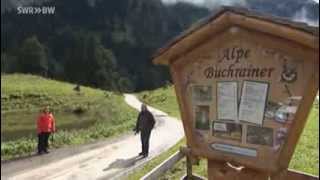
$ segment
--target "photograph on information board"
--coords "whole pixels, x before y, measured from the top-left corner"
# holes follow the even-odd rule
[[[209,106],[200,105],[195,107],[195,128],[201,130],[209,130],[210,126],[209,128]]]
[[[265,145],[269,146],[273,146],[273,129],[271,128],[264,127],[260,127],[248,125],[247,128],[247,136],[246,140],[248,144]]]
[[[212,99],[212,87],[208,85],[197,85],[193,86],[193,100],[196,102],[210,102]]]
[[[241,141],[242,133],[242,126],[243,125],[229,122],[223,122],[213,121],[213,125],[212,132],[213,136],[217,137],[222,138],[239,141]]]

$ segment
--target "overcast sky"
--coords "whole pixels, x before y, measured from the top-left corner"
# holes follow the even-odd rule
[[[239,5],[244,5],[246,4],[246,0],[161,0],[165,3],[170,4],[180,2],[187,2],[201,6],[209,8],[218,7],[222,5],[230,6]]]
[[[168,3],[176,3],[177,1],[181,1],[188,2],[196,4],[202,4],[207,0],[162,0],[163,2]],[[313,0],[318,3],[319,3],[319,0]],[[211,1],[215,1],[217,0],[213,0]]]
[[[168,4],[180,2],[187,2],[199,5],[205,7],[209,8],[218,7],[222,5],[232,6],[236,5],[240,5],[246,6],[246,0],[162,0],[163,2]],[[319,21],[314,21],[308,18],[307,15],[307,10],[304,8],[300,9],[302,10],[296,12],[294,16],[292,18],[293,21],[305,22],[306,23],[313,26],[319,26]],[[319,0],[313,0],[318,3],[319,3]]]

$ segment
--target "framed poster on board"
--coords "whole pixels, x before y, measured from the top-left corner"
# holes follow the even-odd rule
[[[263,124],[264,115],[267,99],[269,84],[264,82],[250,81],[244,81],[243,83],[242,92],[239,110],[239,120],[259,125]]]
[[[217,118],[220,120],[231,120],[238,121],[238,86],[236,81],[227,81],[223,82],[217,82]]]

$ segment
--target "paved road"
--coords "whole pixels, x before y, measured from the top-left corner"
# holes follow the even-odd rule
[[[136,155],[141,151],[140,142],[140,136],[138,135],[129,134],[111,141],[102,142],[82,147],[77,147],[55,150],[57,151],[46,155],[33,157],[2,164],[1,169],[1,179],[28,180],[47,180],[51,179],[60,180],[80,180],[103,179],[119,179],[119,174],[123,173],[151,159],[175,144],[184,136],[183,128],[181,122],[156,109],[149,107],[150,111],[154,114],[156,120],[156,124],[155,128],[152,132],[150,142],[150,153],[148,158],[142,159]],[[138,110],[140,109],[141,103],[134,95],[125,94],[125,100],[129,105]]]

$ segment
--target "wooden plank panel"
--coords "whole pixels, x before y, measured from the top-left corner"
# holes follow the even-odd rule
[[[141,180],[152,180],[159,179],[160,176],[164,174],[164,173],[170,169],[179,161],[184,157],[184,154],[179,151],[178,151],[172,155],[167,159],[156,167],[151,171],[141,178]]]

